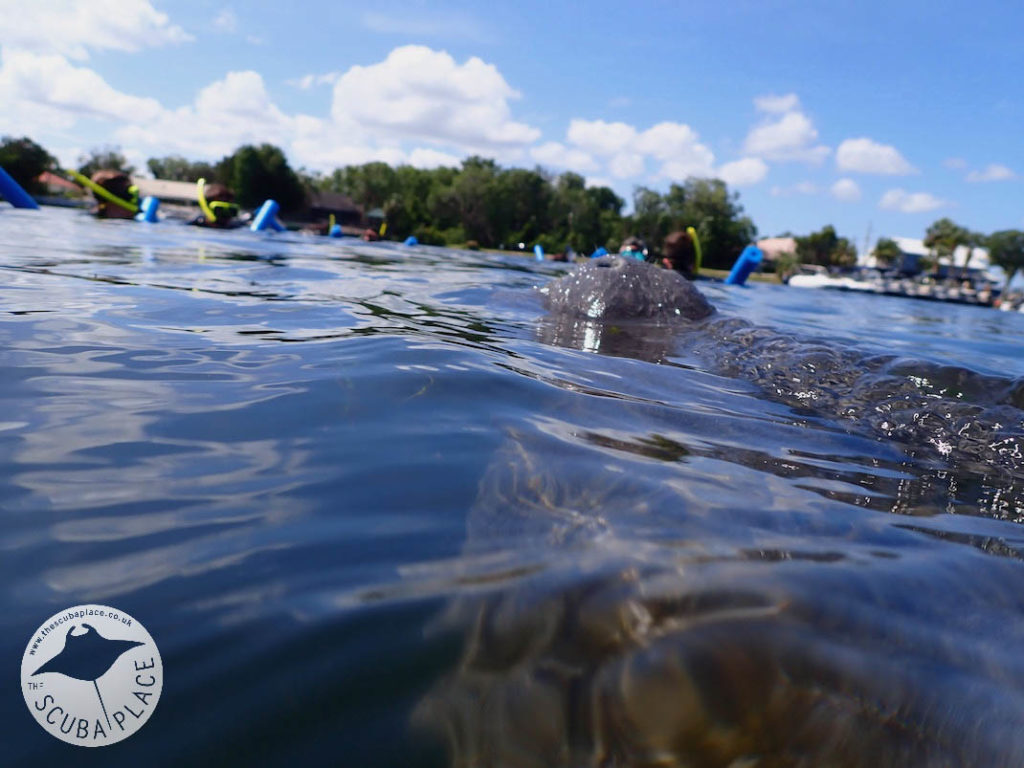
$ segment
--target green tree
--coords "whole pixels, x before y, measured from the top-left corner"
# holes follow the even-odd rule
[[[94,172],[101,170],[114,170],[121,171],[129,175],[135,173],[135,168],[130,165],[118,146],[107,145],[102,147],[92,149],[88,154],[79,157],[79,173],[91,177]]]
[[[231,155],[221,160],[216,167],[216,176],[233,191],[239,204],[247,208],[255,208],[268,199],[274,199],[284,213],[291,213],[302,209],[306,202],[305,190],[295,171],[291,169],[283,152],[274,145],[263,144],[258,147],[250,145],[241,146]]]
[[[658,245],[668,232],[668,220],[666,203],[662,195],[654,190],[641,186],[634,189],[633,200],[634,211],[631,219],[632,233],[643,239],[650,245]]]
[[[986,240],[986,244],[989,251],[991,262],[1003,268],[1007,275],[1006,282],[1007,287],[1018,271],[1024,269],[1024,232],[1017,230],[1005,230],[992,233]]]
[[[897,243],[893,240],[889,238],[879,238],[873,251],[876,261],[879,266],[892,266],[898,264],[902,256],[902,251]]]
[[[797,255],[803,263],[815,264],[823,266],[851,266],[856,263],[856,249],[848,239],[838,237],[832,225],[827,225],[821,230],[802,237],[796,237]]]
[[[180,155],[172,155],[162,158],[151,158],[147,160],[147,165],[154,178],[166,180],[189,182],[195,182],[202,178],[211,181],[221,181],[217,176],[214,166],[207,162],[200,161],[196,162],[190,161]]]
[[[6,136],[0,142],[0,166],[29,194],[39,194],[45,191],[44,186],[37,181],[41,173],[57,166],[57,160],[42,147],[26,137],[18,138]]]
[[[752,220],[744,214],[738,193],[729,191],[725,182],[719,179],[691,178],[682,185],[673,184],[668,193],[669,224],[672,231],[694,226],[700,238],[705,266],[721,269],[729,269],[744,248],[757,238],[757,229]]]
[[[971,256],[971,248],[975,237],[970,231],[947,218],[942,218],[931,224],[925,232],[924,245],[933,251],[938,258],[947,258],[952,266],[954,252],[958,246],[963,245],[968,247],[968,253],[964,268],[966,268]]]
[[[377,161],[358,166],[350,166],[335,171],[326,181],[326,189],[347,195],[366,210],[382,208],[397,190],[397,178],[395,170],[386,163]]]

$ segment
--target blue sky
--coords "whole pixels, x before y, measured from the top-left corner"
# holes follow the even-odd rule
[[[577,171],[629,198],[636,184],[662,189],[690,174],[726,178],[764,236],[833,226],[862,247],[867,235],[920,237],[929,223],[944,215],[981,232],[1024,227],[1024,154],[1020,138],[1024,124],[1024,47],[1020,43],[1024,6],[992,2],[869,2],[781,0],[682,3],[665,0],[501,3],[386,0],[374,4],[312,1],[299,3],[132,0],[0,2],[0,134],[31,136],[68,164],[93,147],[118,144],[138,167],[149,157],[181,154],[193,159],[218,159],[242,143],[268,141],[284,148],[293,166],[326,171],[340,165],[379,159],[425,166],[456,163],[469,154],[492,156],[503,165]]]

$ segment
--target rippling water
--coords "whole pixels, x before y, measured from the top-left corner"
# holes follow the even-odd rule
[[[6,764],[187,765],[610,765],[855,766],[1024,765],[1024,411],[1024,316],[971,307],[755,285],[745,290],[700,283],[719,313],[701,324],[607,324],[548,317],[539,288],[569,269],[519,258],[418,247],[91,220],[77,211],[0,211],[0,671]],[[18,664],[32,630],[60,608],[90,602],[117,606],[143,622],[161,649],[165,668],[164,696],[144,730],[115,747],[74,752],[33,725],[16,689]]]

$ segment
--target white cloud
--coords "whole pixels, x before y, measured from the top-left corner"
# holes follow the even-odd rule
[[[190,157],[217,158],[246,143],[257,144],[267,142],[283,146],[310,133],[321,135],[324,131],[323,121],[307,116],[287,116],[272,102],[261,75],[254,71],[230,72],[222,79],[214,82],[199,91],[193,105],[172,110],[162,109],[150,120],[139,119],[116,130],[114,135],[121,143],[139,145],[162,155],[176,152]]]
[[[78,0],[36,0],[32,2],[18,2],[14,0],[0,0],[0,39],[5,49],[16,48],[43,54],[60,54],[79,60],[87,59],[91,50],[109,50],[135,52],[150,47],[188,42],[194,39],[180,27],[170,23],[167,14],[155,10],[148,0],[95,0],[89,3]]]
[[[748,186],[758,183],[764,179],[768,172],[768,165],[759,158],[745,158],[722,165],[718,170],[717,176],[731,186]]]
[[[530,155],[535,161],[543,165],[572,170],[581,173],[585,173],[597,170],[599,166],[591,155],[579,148],[569,148],[559,142],[547,142],[530,150]]]
[[[299,78],[287,80],[286,83],[291,86],[303,90],[309,90],[315,86],[328,85],[333,85],[342,74],[339,72],[329,72],[322,74],[307,74]]]
[[[572,119],[567,134],[567,138],[569,142],[576,145],[588,153],[601,157],[607,157],[621,153],[634,145],[638,134],[634,127],[621,122],[607,123],[601,120],[589,121],[578,119]]]
[[[841,201],[846,202],[855,202],[861,200],[861,190],[854,180],[847,178],[843,178],[836,181],[832,186],[830,190],[832,196]]]
[[[943,163],[945,167],[956,170],[962,170],[967,168],[967,162],[965,159],[958,157],[951,157],[946,159]]]
[[[70,128],[78,118],[88,117],[110,120],[119,124],[151,119],[160,114],[162,108],[155,99],[135,97],[117,91],[91,69],[73,66],[61,55],[44,55],[4,47],[0,52],[0,103],[5,104],[0,124],[25,123],[19,133],[25,133],[32,127],[47,129],[46,120],[53,120],[58,127]]]
[[[645,170],[645,164],[643,156],[641,154],[629,152],[623,152],[611,158],[608,164],[608,169],[614,178],[623,179],[630,178],[642,174]]]
[[[928,193],[909,193],[900,187],[886,191],[879,202],[879,208],[907,213],[916,213],[929,211],[949,205],[949,203]]]
[[[688,125],[674,122],[663,122],[641,132],[631,125],[621,122],[590,121],[573,118],[567,132],[567,142],[592,158],[599,158],[607,163],[607,170],[613,177],[621,179],[642,175],[646,170],[647,158],[659,163],[657,178],[681,179],[691,176],[709,176],[713,173],[714,153],[700,142],[698,134]]]
[[[407,162],[414,167],[426,169],[442,167],[460,167],[463,159],[450,154],[427,148],[418,148],[409,153]]]
[[[274,101],[258,71],[231,72],[201,89],[191,104],[169,110],[154,99],[134,96],[114,89],[92,69],[73,65],[62,55],[41,55],[4,46],[0,52],[0,131],[33,135],[61,158],[77,158],[85,119],[96,119],[107,122],[105,141],[120,144],[125,154],[149,152],[148,156],[178,153],[194,159],[217,159],[245,143],[273,143],[284,149],[293,165],[326,170],[340,165],[380,160],[393,164],[411,163],[420,167],[458,165],[467,154],[486,151],[491,156],[520,159],[540,132],[509,119],[507,100],[516,96],[494,68],[474,59],[459,67],[446,55],[420,48],[420,68],[398,72],[408,77],[386,77],[393,56],[378,66],[350,69],[341,96],[356,96],[362,75],[364,87],[380,89],[373,108],[365,100],[339,98],[339,89],[334,89],[334,117],[327,119],[282,111]],[[364,109],[404,114],[404,121],[392,116],[385,121],[395,130],[381,130],[379,119],[365,118]],[[446,113],[434,120],[416,109],[435,98]],[[343,77],[330,73],[307,77],[311,84],[337,79],[340,87]],[[569,147],[568,159],[576,165],[587,165],[583,152]],[[364,110],[351,108],[353,103],[361,103]],[[339,109],[339,103],[349,103],[349,109]]]
[[[236,13],[230,8],[223,8],[217,15],[212,22],[212,26],[219,31],[227,33],[233,33],[237,31],[238,27],[238,18]]]
[[[755,127],[749,133],[744,144],[744,153],[779,162],[797,161],[812,164],[820,164],[830,152],[829,148],[815,143],[818,139],[818,132],[808,117],[799,111],[790,111],[775,119]]]
[[[511,119],[509,101],[519,97],[494,66],[474,57],[459,66],[449,54],[421,46],[410,45],[394,49],[383,62],[366,67],[354,66],[340,77],[335,85],[331,112],[336,123],[354,122],[367,129],[375,130],[395,137],[452,144],[474,152],[525,147],[541,136],[537,129]]]
[[[709,176],[713,173],[714,155],[710,149],[699,142],[699,135],[689,125],[670,122],[662,122],[638,135],[635,145],[636,150],[642,154],[651,156],[662,163],[659,173],[659,177],[677,180],[692,176]]]
[[[892,146],[880,144],[866,137],[844,140],[837,149],[836,159],[838,168],[843,171],[888,175],[906,175],[916,173],[916,169]]]
[[[799,99],[795,92],[783,95],[766,95],[754,98],[755,108],[759,111],[769,113],[784,113],[799,110]]]
[[[1017,175],[1010,169],[1004,165],[996,164],[991,164],[981,171],[971,171],[966,177],[967,182],[990,182],[1016,179]]]

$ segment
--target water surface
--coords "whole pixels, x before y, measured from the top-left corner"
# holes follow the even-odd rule
[[[64,607],[89,601],[117,606],[143,622],[162,650],[164,697],[144,730],[113,748],[72,753],[76,764],[275,765],[1018,765],[1024,762],[1024,624],[1023,315],[973,307],[752,284],[748,289],[700,284],[719,312],[706,327],[562,323],[546,315],[538,289],[570,268],[521,258],[420,247],[93,220],[78,212],[2,210],[0,226],[0,677],[13,692],[24,645],[39,622]],[[19,695],[0,703],[8,765],[69,759],[69,749],[32,724]]]

